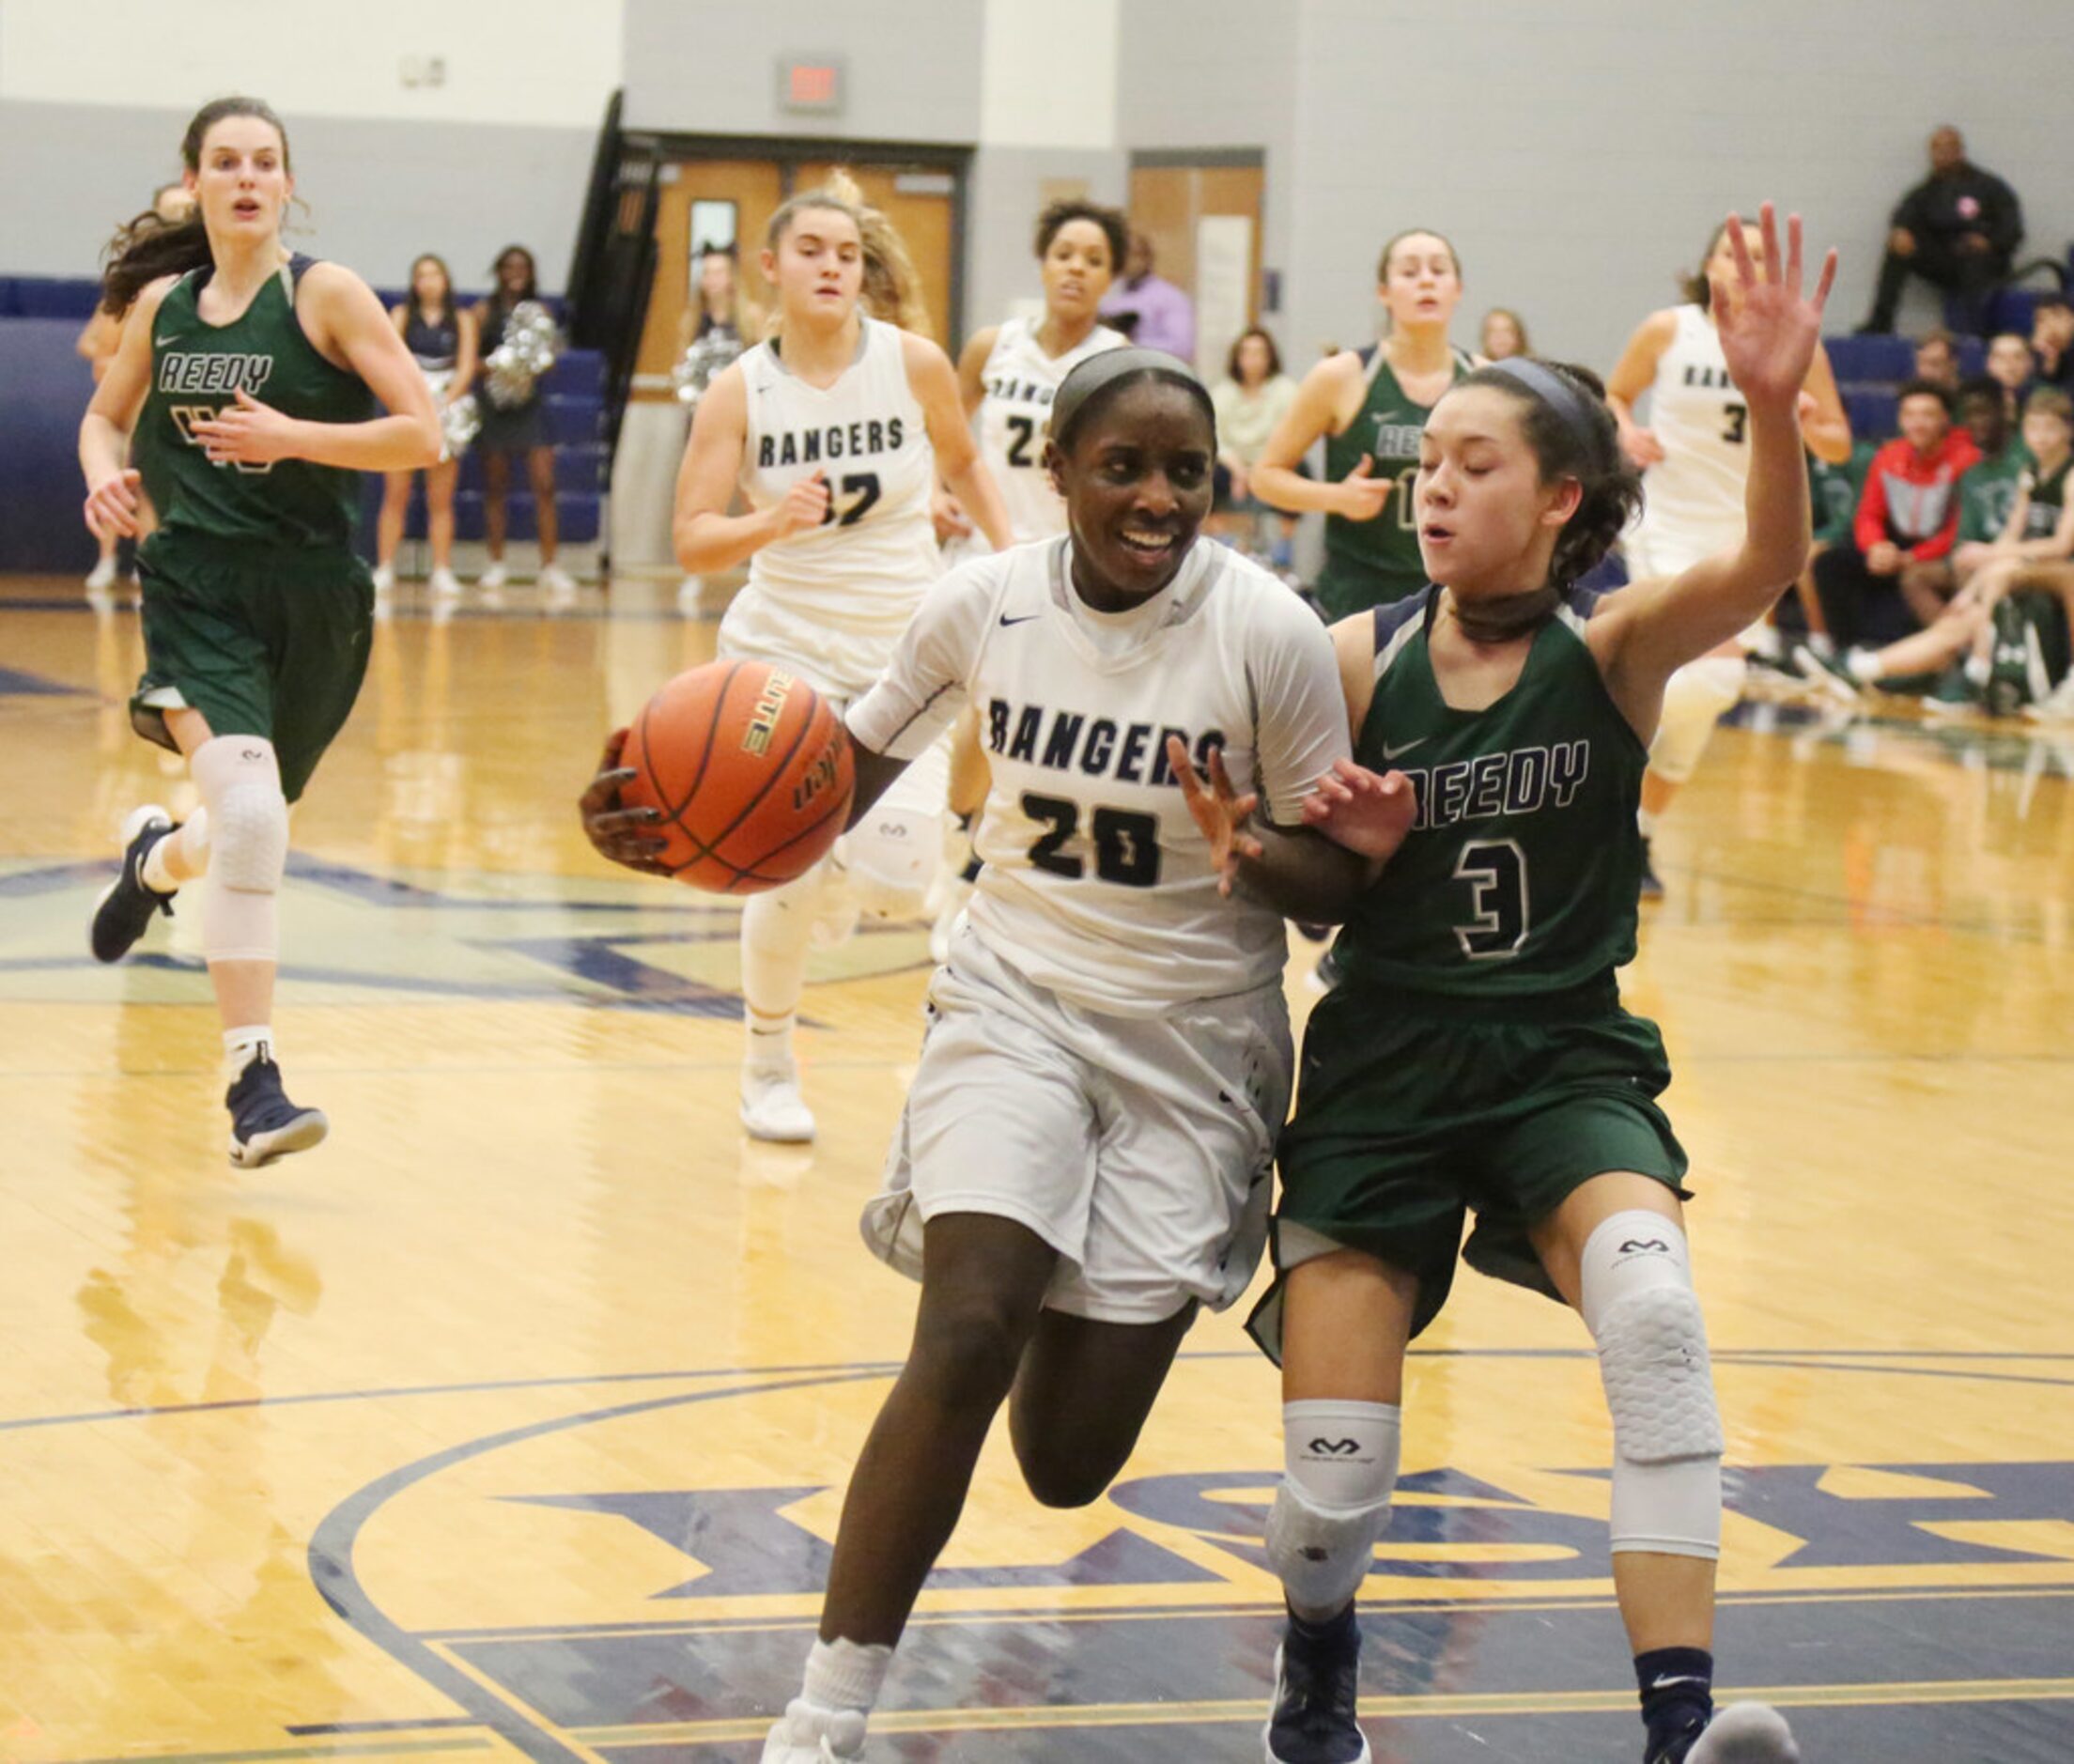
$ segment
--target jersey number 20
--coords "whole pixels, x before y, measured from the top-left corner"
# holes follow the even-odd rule
[[[1090,817],[1097,876],[1104,881],[1123,886],[1153,887],[1159,880],[1160,852],[1156,816],[1097,806]],[[1030,820],[1045,824],[1046,831],[1034,842],[1029,854],[1032,866],[1052,874],[1077,879],[1084,874],[1084,860],[1062,850],[1078,829],[1079,803],[1026,791],[1021,798],[1021,810]]]
[[[1527,860],[1516,841],[1469,841],[1463,847],[1453,873],[1456,878],[1470,883],[1473,921],[1453,928],[1464,955],[1472,959],[1506,958],[1517,953],[1525,942],[1528,927]]]

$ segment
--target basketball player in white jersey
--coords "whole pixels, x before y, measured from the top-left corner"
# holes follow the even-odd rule
[[[993,542],[1006,545],[1010,530],[1000,499],[966,427],[952,364],[935,342],[862,316],[858,307],[864,263],[859,211],[842,197],[818,190],[792,197],[771,217],[761,264],[779,299],[778,332],[721,372],[698,405],[677,487],[674,530],[677,559],[688,574],[709,574],[749,562],[749,580],[722,618],[717,652],[783,666],[841,704],[860,696],[878,676],[939,566],[928,505],[938,469]],[[826,863],[794,884],[751,899],[742,914],[741,952],[747,1040],[740,1118],[753,1138],[809,1141],[816,1125],[800,1091],[792,1042],[809,948],[831,867]],[[914,771],[849,833],[840,857],[858,906],[891,918],[922,911],[940,851],[948,767],[940,755]],[[751,512],[727,513],[737,488]]]
[[[1746,403],[1728,374],[1711,308],[1712,281],[1734,287],[1734,255],[1725,224],[1714,231],[1700,272],[1685,279],[1686,303],[1651,314],[1634,332],[1607,383],[1607,401],[1618,420],[1624,450],[1645,472],[1645,506],[1640,521],[1622,542],[1630,580],[1674,578],[1701,559],[1735,549],[1741,544],[1749,458]],[[1762,624],[1672,675],[1643,784],[1639,818],[1644,840],[1643,897],[1662,895],[1648,843],[1658,819],[1694,772],[1719,720],[1741,697],[1747,652],[1774,642]],[[1803,388],[1801,414],[1808,450],[1833,464],[1850,459],[1852,439],[1826,353],[1819,345]],[[1764,241],[1753,224],[1743,228],[1745,242],[1762,273]],[[1637,422],[1634,406],[1647,395],[1648,426]]]
[[[1275,578],[1199,533],[1210,506],[1215,427],[1206,389],[1173,357],[1133,348],[1100,353],[1069,375],[1054,403],[1046,468],[1069,506],[1070,534],[963,564],[931,589],[882,681],[848,712],[863,804],[934,744],[967,702],[979,708],[993,780],[978,840],[986,866],[929,997],[929,1028],[880,1196],[865,1210],[866,1237],[888,1261],[922,1281],[914,1346],[852,1475],[806,1682],[766,1741],[765,1764],[859,1757],[867,1720],[922,1581],[953,1530],[980,1448],[1003,1400],[1027,1484],[1046,1506],[1094,1501],[1125,1461],[1199,1305],[1228,1306],[1246,1289],[1261,1250],[1273,1147],[1286,1110],[1292,1058],[1281,985],[1285,912],[1313,909],[1315,890],[1282,893],[1281,878],[1318,863],[1358,876],[1364,862],[1298,828],[1300,803],[1350,742],[1331,641],[1308,609]],[[1214,751],[1271,818],[1262,899],[1222,892],[1176,773]]]

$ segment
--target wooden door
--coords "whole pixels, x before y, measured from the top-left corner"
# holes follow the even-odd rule
[[[1130,181],[1129,214],[1134,230],[1144,232],[1153,246],[1156,272],[1200,300],[1198,255],[1199,224],[1208,217],[1240,217],[1250,223],[1250,240],[1243,295],[1243,315],[1234,309],[1220,321],[1209,320],[1199,306],[1197,366],[1209,379],[1220,378],[1230,348],[1238,332],[1259,320],[1261,254],[1261,217],[1265,170],[1259,165],[1159,165],[1134,166]]]
[[[667,169],[657,217],[658,251],[654,284],[637,366],[637,399],[663,401],[673,396],[668,376],[684,349],[683,323],[692,303],[693,249],[712,241],[710,236],[692,238],[692,220],[695,204],[730,204],[743,287],[759,316],[769,311],[774,299],[757,263],[768,218],[783,199],[783,178],[778,162],[694,159],[675,162]]]

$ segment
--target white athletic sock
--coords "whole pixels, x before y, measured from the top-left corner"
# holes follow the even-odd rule
[[[273,1036],[270,1026],[261,1025],[242,1027],[225,1030],[223,1035],[227,1075],[234,1081],[254,1059],[262,1055],[271,1059]]]
[[[831,1644],[816,1639],[810,1652],[802,1687],[802,1699],[817,1708],[831,1710],[850,1710],[867,1713],[874,1708],[890,1667],[893,1648],[881,1645],[864,1646],[840,1638]]]
[[[1638,830],[1644,839],[1650,839],[1655,831],[1656,816],[1652,812],[1638,807],[1636,817]]]
[[[745,1012],[746,1029],[745,1069],[760,1075],[789,1075],[794,1071],[793,1036],[797,1014],[790,1012],[776,1017],[766,1017],[748,1008]]]
[[[160,894],[173,894],[184,882],[207,872],[209,843],[208,810],[201,806],[183,823],[153,844],[141,869],[145,885]],[[178,853],[186,874],[178,877],[172,874],[171,859]]]

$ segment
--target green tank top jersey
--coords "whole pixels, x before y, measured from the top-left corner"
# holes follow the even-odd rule
[[[190,271],[164,296],[152,327],[152,377],[133,437],[133,456],[168,541],[197,539],[292,549],[349,548],[358,517],[360,473],[298,459],[254,465],[210,463],[191,426],[235,403],[238,390],[293,418],[333,424],[362,423],[380,414],[376,400],[360,378],[325,361],[306,338],[295,313],[295,287],[312,261],[298,255],[261,287],[242,316],[221,327],[204,321],[197,307],[208,269]]]
[[[1431,588],[1405,604],[1375,611],[1376,689],[1355,747],[1357,760],[1372,771],[1404,770],[1419,803],[1414,829],[1344,927],[1336,952],[1349,980],[1399,992],[1447,996],[1502,1013],[1507,1002],[1613,983],[1613,969],[1633,958],[1642,853],[1635,817],[1648,750],[1611,698],[1583,634],[1595,596],[1575,590],[1536,636],[1514,689],[1483,711],[1456,710],[1444,703],[1431,665],[1429,636],[1440,591]]]
[[[1373,520],[1357,521],[1328,514],[1325,524],[1326,560],[1316,587],[1320,600],[1336,619],[1415,595],[1428,581],[1418,547],[1413,494],[1420,438],[1432,407],[1416,403],[1402,390],[1381,345],[1362,356],[1370,372],[1363,403],[1343,432],[1324,438],[1324,472],[1328,482],[1343,481],[1366,455],[1371,458],[1370,476],[1394,480],[1392,492]],[[1471,360],[1458,349],[1454,357],[1453,382],[1473,369]]]
[[[2064,460],[2049,474],[2041,474],[2034,466],[2022,474],[2022,487],[2028,496],[2026,527],[2021,537],[2025,539],[2050,538],[2054,534],[2062,517],[2069,466],[2074,464],[2074,456]]]
[[[1957,543],[1993,543],[2001,537],[2006,526],[2020,480],[2030,464],[2029,455],[2020,441],[2013,441],[1995,456],[1982,458],[1963,473],[1959,482],[1961,510]]]

